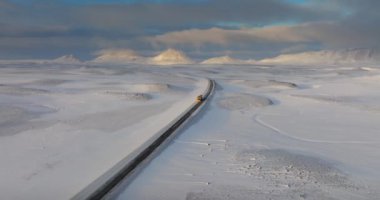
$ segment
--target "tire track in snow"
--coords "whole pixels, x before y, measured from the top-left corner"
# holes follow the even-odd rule
[[[308,139],[295,136],[292,135],[270,124],[264,121],[260,118],[258,113],[256,113],[253,118],[255,119],[253,120],[262,126],[273,131],[278,134],[282,135],[294,140],[297,140],[305,142],[317,143],[336,144],[380,144],[379,142],[358,141],[352,140],[354,141],[338,141],[320,140]]]

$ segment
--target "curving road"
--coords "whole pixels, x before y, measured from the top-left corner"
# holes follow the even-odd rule
[[[183,113],[169,126],[162,133],[159,137],[152,141],[149,141],[149,144],[143,146],[147,147],[138,150],[138,152],[134,152],[132,160],[131,158],[122,160],[107,172],[100,177],[72,198],[72,200],[95,200],[102,199],[116,187],[120,183],[125,180],[132,177],[133,172],[135,171],[144,164],[144,161],[148,160],[151,155],[166,141],[178,131],[185,122],[189,120],[191,116],[195,114],[207,101],[209,97],[213,93],[215,86],[215,81],[209,79],[208,89],[202,94],[203,98],[202,101],[196,101],[187,111]]]

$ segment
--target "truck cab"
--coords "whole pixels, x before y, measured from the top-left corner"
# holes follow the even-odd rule
[[[198,95],[196,98],[197,103],[198,102],[202,102],[204,100],[202,95]]]

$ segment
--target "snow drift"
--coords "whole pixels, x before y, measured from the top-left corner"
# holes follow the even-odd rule
[[[132,91],[145,92],[165,92],[169,90],[170,90],[171,86],[169,84],[157,83],[150,83],[146,84],[139,84],[133,85],[131,89]]]
[[[298,64],[302,65],[305,64],[344,64],[367,63],[380,63],[380,51],[373,49],[347,49],[349,50],[330,51],[332,50],[314,51],[292,54],[285,54],[272,58],[264,59],[260,61],[260,63],[271,64]]]
[[[270,89],[268,88],[279,89],[289,89],[298,88],[298,85],[294,83],[290,82],[273,80],[264,80],[266,81],[258,80],[234,80],[230,83],[246,86],[247,86],[251,88],[263,88]]]
[[[242,110],[255,109],[267,106],[274,105],[273,101],[263,96],[254,95],[248,94],[233,94],[235,95],[231,95],[225,96],[219,100],[219,106],[222,108],[229,110]]]

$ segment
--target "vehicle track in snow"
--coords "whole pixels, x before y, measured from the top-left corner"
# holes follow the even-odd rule
[[[266,122],[260,118],[259,114],[255,114],[253,118],[255,122],[266,128],[267,128],[278,134],[282,135],[288,138],[300,141],[313,143],[317,143],[336,144],[379,144],[379,142],[359,141],[351,140],[353,141],[338,141],[320,140],[310,139],[294,136]]]

